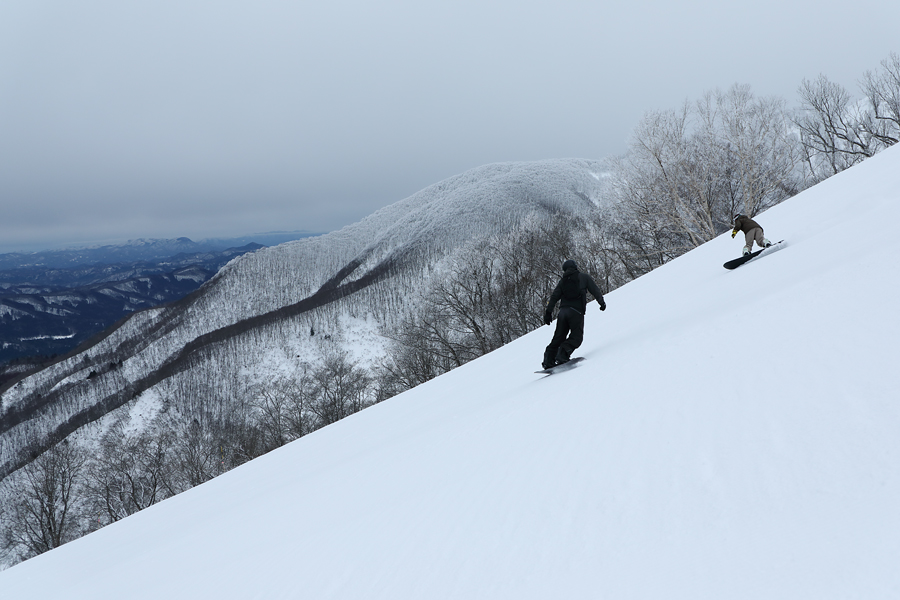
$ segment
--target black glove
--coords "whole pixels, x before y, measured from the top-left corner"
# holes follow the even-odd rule
[[[606,304],[605,302],[600,304],[600,309],[601,311],[605,311],[606,309]]]
[[[544,317],[544,324],[546,325],[550,325],[552,321],[552,313],[550,312],[545,312]]]

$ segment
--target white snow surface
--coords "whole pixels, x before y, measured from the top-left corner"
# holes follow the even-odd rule
[[[900,395],[896,381],[900,327],[896,304],[900,283],[893,235],[876,227],[900,219],[900,148],[891,149],[758,216],[770,239],[787,239],[786,248],[729,272],[721,264],[740,254],[741,242],[726,234],[607,296],[606,313],[589,304],[582,364],[550,378],[534,374],[552,330],[546,327],[428,383],[310,435],[194,489],[90,535],[0,573],[0,595],[5,599],[160,599],[164,598],[273,599],[507,599],[588,598],[649,599],[900,598]]]

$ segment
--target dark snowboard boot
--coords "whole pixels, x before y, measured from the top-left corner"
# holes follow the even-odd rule
[[[545,351],[545,354],[543,358],[542,365],[542,369],[547,369],[551,368],[556,365],[556,363],[553,357],[549,352]]]

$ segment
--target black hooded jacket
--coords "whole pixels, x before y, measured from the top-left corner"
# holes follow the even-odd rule
[[[573,308],[581,314],[585,313],[587,301],[586,295],[588,291],[594,296],[602,308],[606,305],[599,288],[589,275],[579,271],[574,261],[568,260],[563,264],[564,274],[550,296],[545,312],[551,314],[557,302],[561,303],[559,308]]]

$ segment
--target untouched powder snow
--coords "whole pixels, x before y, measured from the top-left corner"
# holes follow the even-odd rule
[[[455,371],[301,439],[210,482],[98,532],[0,573],[0,596],[6,599],[314,598],[318,599],[571,598],[659,599],[900,598],[900,414],[897,244],[890,225],[900,219],[900,147],[887,151],[758,216],[769,239],[787,239],[787,248],[729,272],[721,264],[739,255],[742,243],[726,234],[607,296],[607,312],[589,304],[581,366],[547,378],[534,374],[552,332],[547,326]]]

